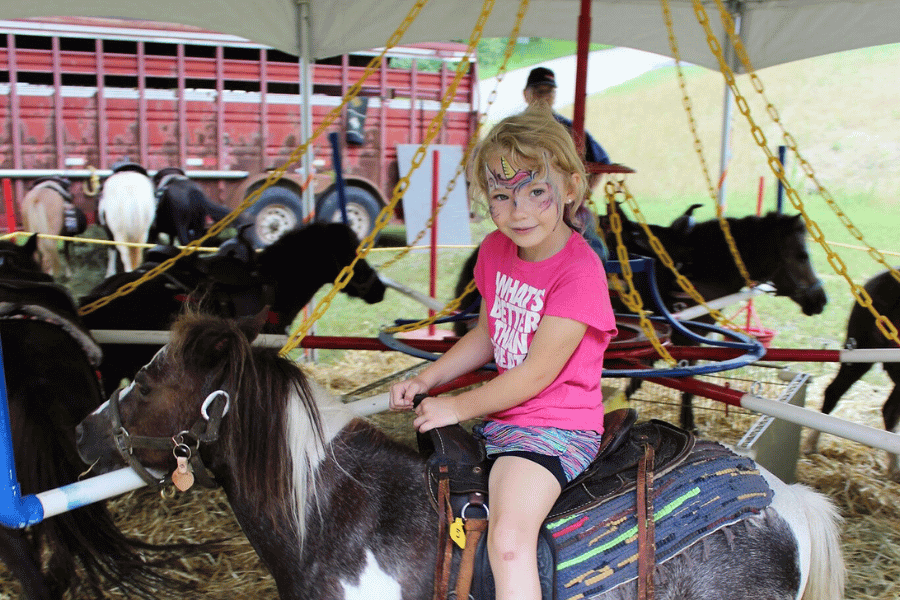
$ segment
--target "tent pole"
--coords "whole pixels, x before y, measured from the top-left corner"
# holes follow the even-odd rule
[[[309,0],[297,0],[298,12],[298,33],[301,56],[299,70],[302,106],[301,111],[301,134],[304,141],[309,140],[312,133],[311,89],[311,45],[310,4]],[[313,146],[311,143],[302,158],[302,166],[303,174],[310,182],[303,191],[303,212],[305,218],[315,211],[312,180],[308,178],[312,174],[314,154]]]
[[[733,114],[733,92],[726,82],[724,86],[723,113],[720,154],[720,173],[717,192],[717,204],[724,212],[726,200],[726,184],[728,168],[731,158],[731,141]],[[733,72],[738,73],[735,67],[736,59],[736,53],[726,31],[722,45],[726,61],[731,65]],[[736,35],[740,36],[742,11],[743,3],[730,3],[733,14]]]
[[[573,127],[573,136],[579,155],[584,156],[585,150],[585,123],[586,78],[589,44],[591,29],[591,0],[581,0],[581,10],[578,21],[576,70],[574,100]]]

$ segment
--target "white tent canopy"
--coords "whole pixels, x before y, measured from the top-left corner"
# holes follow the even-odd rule
[[[3,19],[49,16],[104,16],[175,22],[236,35],[301,56],[299,16],[303,6],[308,7],[310,57],[317,58],[383,46],[415,2],[411,0],[214,0],[135,2],[131,0],[44,0],[37,2],[18,0],[1,0]],[[741,34],[754,66],[760,68],[833,52],[900,41],[900,3],[896,0],[745,0],[725,2],[741,15]],[[659,0],[592,0],[592,38],[594,42],[632,48],[669,55],[669,45]],[[430,0],[401,42],[406,43],[468,39],[482,5],[476,0]],[[576,39],[581,0],[531,0],[520,36]],[[711,54],[690,0],[670,0],[682,60],[718,70],[718,64]],[[484,37],[505,37],[510,34],[519,5],[518,0],[497,0],[484,31]],[[715,2],[703,0],[718,38],[723,40],[723,29]]]

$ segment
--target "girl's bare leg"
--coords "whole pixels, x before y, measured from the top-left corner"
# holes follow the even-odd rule
[[[488,535],[488,549],[490,562],[496,585],[496,600],[542,600],[537,568],[537,545],[540,528],[560,493],[561,489],[558,481],[547,469],[530,460],[513,456],[500,456],[491,469],[489,484],[490,504],[490,523]]]

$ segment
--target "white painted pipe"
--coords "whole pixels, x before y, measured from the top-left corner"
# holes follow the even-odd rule
[[[741,398],[741,406],[750,410],[778,418],[786,421],[851,440],[896,454],[900,454],[900,435],[883,430],[855,423],[813,410],[745,393]]]
[[[43,508],[44,514],[44,519],[99,501],[129,492],[147,485],[145,481],[130,467],[122,469],[57,488],[36,494]],[[152,475],[162,478],[162,474],[150,471]]]
[[[409,297],[424,305],[428,308],[435,311],[440,311],[445,307],[445,303],[410,288],[380,273],[379,278],[386,287],[389,287]]]
[[[839,359],[840,363],[867,363],[890,362],[900,362],[900,348],[875,348],[873,349],[846,349],[840,350]]]
[[[98,344],[150,344],[165,345],[170,340],[170,331],[132,330],[121,330],[97,329],[89,331],[91,335]],[[288,336],[279,334],[260,334],[253,344],[267,347],[280,348],[287,342]]]
[[[706,302],[706,306],[701,305],[693,306],[678,312],[672,314],[673,317],[680,320],[691,320],[709,313],[707,307],[717,310],[721,309],[741,301],[766,293],[772,289],[769,285],[761,285],[748,290],[735,293],[712,300]]]
[[[383,412],[389,409],[390,392],[385,392],[367,398],[345,403],[348,407],[357,414],[361,416],[369,416]]]

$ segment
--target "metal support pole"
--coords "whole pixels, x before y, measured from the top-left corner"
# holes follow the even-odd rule
[[[725,84],[723,104],[723,115],[720,154],[720,175],[718,185],[717,204],[724,211],[726,200],[726,182],[728,166],[731,159],[731,141],[733,109],[733,94],[729,86]],[[726,33],[722,46],[726,60],[730,65],[733,71],[737,72],[734,47]],[[729,4],[733,17],[736,35],[740,36],[742,4],[733,2]]]
[[[301,135],[304,142],[310,140],[312,133],[312,110],[311,106],[312,80],[310,25],[311,12],[309,0],[298,0],[298,37],[301,54],[299,78],[300,82],[302,103],[301,110]],[[304,217],[313,214],[315,210],[314,199],[314,185],[307,185],[303,191],[303,209]],[[309,178],[312,174],[314,155],[314,147],[311,142],[302,158],[302,168],[304,177]]]
[[[2,348],[0,343],[0,447],[0,472],[5,479],[0,484],[0,524],[9,527],[21,528],[41,521],[43,517],[43,509],[40,503],[34,495],[22,497],[16,473],[10,419],[7,396],[7,388]]]

